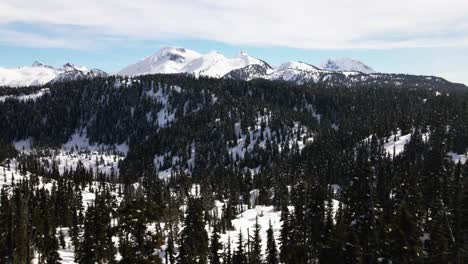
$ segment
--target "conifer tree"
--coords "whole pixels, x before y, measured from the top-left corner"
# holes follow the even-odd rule
[[[175,264],[174,247],[174,238],[172,228],[170,228],[170,231],[167,244],[168,244],[166,252],[166,262],[171,264]]]
[[[405,201],[403,201],[400,206],[396,215],[393,221],[391,231],[392,229],[391,239],[392,237],[392,255],[397,262],[410,263],[418,256],[420,255],[421,251],[420,233],[414,218],[408,210],[407,205]]]
[[[85,218],[84,226],[84,230],[81,239],[79,243],[79,247],[75,249],[75,260],[80,264],[93,263],[97,262],[97,258],[96,254],[95,243],[94,216],[94,206],[89,206]]]
[[[218,228],[219,230],[218,224],[215,224],[213,230],[212,237],[211,235],[210,250],[210,257],[209,255],[210,263],[213,264],[220,264],[220,259],[219,252],[222,248],[222,246],[220,242],[219,241],[220,237]]]
[[[254,227],[253,239],[250,253],[251,257],[249,259],[250,263],[253,264],[260,264],[262,263],[261,256],[261,243],[262,243],[260,235],[261,227],[259,223],[258,222],[258,216],[256,216]]]
[[[283,263],[290,263],[292,251],[291,250],[291,231],[290,222],[289,211],[287,207],[284,207],[281,215],[282,225],[280,239],[281,244],[280,247],[280,261]]]
[[[278,252],[272,226],[270,221],[269,228],[267,231],[267,244],[266,255],[266,259],[265,263],[268,264],[279,264],[278,257]]]
[[[179,263],[183,264],[188,263],[186,264],[206,263],[208,255],[208,236],[205,229],[203,218],[203,209],[202,200],[195,198],[191,198],[188,202],[187,215],[184,224],[184,229],[181,234],[181,240],[179,257]]]
[[[238,237],[237,249],[235,251],[232,259],[232,263],[235,264],[247,264],[247,259],[244,250],[244,245],[242,231],[240,231]]]

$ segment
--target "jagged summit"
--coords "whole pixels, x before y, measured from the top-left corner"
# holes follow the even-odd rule
[[[106,72],[96,69],[90,70],[82,66],[77,66],[69,62],[65,63],[61,68],[56,68],[38,61],[34,61],[33,65],[10,69],[8,68],[0,68],[0,86],[6,86],[15,87],[28,86],[43,85],[50,82],[70,80],[74,80],[82,78],[87,78],[101,76],[107,76]]]
[[[34,61],[32,65],[30,66],[33,67],[39,67],[46,66],[44,64],[38,61]]]
[[[242,51],[232,58],[228,58],[216,51],[212,51],[206,54],[201,54],[191,50],[179,47],[164,47],[152,55],[134,64],[128,66],[117,72],[118,75],[134,76],[139,75],[159,73],[186,73],[193,74],[197,76],[205,76],[218,78],[222,77],[233,70],[242,68],[249,65],[256,64],[263,64],[264,62],[251,56]]]
[[[333,71],[350,72],[361,72],[366,74],[375,73],[375,72],[372,68],[357,60],[349,58],[339,58],[335,59],[331,58],[321,64],[321,68],[327,70]]]

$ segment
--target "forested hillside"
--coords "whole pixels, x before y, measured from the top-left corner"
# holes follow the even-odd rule
[[[46,86],[0,89],[0,263],[228,263],[232,264],[321,263],[468,263],[468,121],[468,91],[443,86],[439,89],[417,85],[393,87],[389,85],[340,86],[340,83],[295,85],[289,82],[260,80],[244,81],[167,74],[163,75],[146,75],[132,78],[112,76],[51,83]]]

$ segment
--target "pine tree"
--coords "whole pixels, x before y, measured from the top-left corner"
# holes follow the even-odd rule
[[[55,264],[60,263],[61,259],[57,251],[59,248],[59,243],[56,237],[55,232],[55,228],[51,224],[51,220],[49,217],[47,208],[45,208],[44,211],[45,212],[44,216],[44,222],[43,239],[43,243],[42,262],[49,264]]]
[[[278,253],[276,243],[274,236],[273,229],[271,223],[270,221],[269,228],[267,231],[267,247],[266,251],[267,254],[265,263],[268,264],[279,264],[278,257]]]
[[[118,210],[120,221],[119,232],[119,251],[122,257],[119,263],[139,263],[143,264],[150,263],[161,263],[161,260],[155,252],[160,248],[164,241],[159,233],[154,234],[148,231],[146,225],[147,219],[143,209],[144,201],[140,200],[124,200],[121,204],[120,208]]]
[[[351,226],[351,230],[349,230],[346,236],[346,240],[344,253],[344,257],[345,263],[363,263],[363,255],[361,243],[358,236]]]
[[[227,245],[225,248],[225,252],[223,254],[223,264],[232,264],[232,257],[231,248],[232,244],[231,243],[231,239],[229,235]]]
[[[239,234],[238,239],[238,243],[236,251],[235,251],[232,259],[232,263],[235,264],[247,264],[247,260],[246,256],[244,252],[244,245],[242,231],[240,231]]]
[[[61,230],[60,229],[59,236],[59,243],[61,248],[64,249],[65,249],[66,245],[63,231]]]
[[[461,237],[463,244],[463,252],[468,252],[468,162],[466,165],[465,163],[464,174],[464,184],[463,189],[462,208],[463,208],[461,212],[462,219],[463,219],[461,224],[460,225],[460,229],[462,233],[462,239]],[[463,257],[459,257],[465,262],[463,263],[468,263],[468,255],[465,253]]]
[[[420,233],[416,224],[414,216],[408,211],[407,205],[405,201],[403,201],[400,206],[396,215],[393,221],[391,230],[392,230],[391,236],[392,240],[392,257],[398,262],[407,263],[411,263],[421,254]]]
[[[20,193],[20,190],[16,190],[13,200],[14,205],[13,218],[12,222],[13,224],[13,228],[12,232],[13,238],[12,245],[13,243],[13,250],[12,255],[13,263],[29,263],[31,257],[30,252],[29,243],[28,226],[29,228],[28,209],[28,197],[24,196]]]
[[[12,232],[11,228],[12,226],[11,217],[11,207],[6,190],[2,187],[0,197],[0,262],[7,263],[11,262],[12,248]]]
[[[448,233],[445,226],[444,216],[440,212],[433,221],[431,228],[430,237],[429,257],[432,261],[436,261],[440,263],[444,263],[448,261],[447,258],[449,246],[449,242]]]
[[[94,263],[98,261],[97,260],[95,245],[95,240],[94,233],[95,235],[94,225],[94,206],[89,206],[85,218],[83,234],[79,243],[79,247],[75,249],[75,257],[76,261],[80,264]]]
[[[167,244],[168,244],[166,252],[166,263],[175,264],[174,247],[174,238],[172,228],[171,226],[170,231]]]
[[[220,242],[219,241],[220,237],[218,228],[219,230],[218,224],[215,224],[213,230],[210,246],[210,257],[209,255],[210,263],[213,264],[220,264],[220,261],[219,250],[221,250],[222,246]]]
[[[291,231],[290,222],[289,211],[287,207],[284,207],[281,215],[282,225],[280,239],[281,244],[280,247],[280,261],[283,263],[290,263],[292,258],[291,256],[292,252],[291,245]]]
[[[186,264],[206,263],[208,254],[208,236],[205,229],[203,218],[203,213],[202,200],[194,198],[188,201],[187,215],[185,219],[184,225],[184,229],[181,234],[181,240],[179,257],[179,263],[183,264],[188,263]]]
[[[258,222],[258,216],[256,216],[256,218],[254,226],[254,231],[252,244],[251,249],[251,254],[250,252],[251,257],[249,259],[251,264],[260,264],[262,263],[261,256],[261,243],[262,243],[260,235],[261,227]]]

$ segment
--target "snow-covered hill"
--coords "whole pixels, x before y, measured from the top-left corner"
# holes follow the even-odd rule
[[[102,76],[107,76],[107,73],[96,69],[88,69],[82,66],[76,66],[70,63],[66,63],[60,68],[56,68],[36,61],[31,66],[27,66],[15,68],[0,68],[0,86],[19,87],[28,86],[43,85],[52,81],[77,80],[75,79]]]
[[[360,61],[348,58],[339,58],[337,59],[329,59],[321,64],[321,68],[327,70],[333,71],[350,72],[359,72],[367,74],[375,73],[375,71],[370,67],[366,65]]]
[[[254,58],[243,52],[241,52],[233,58],[227,58],[220,53],[214,51],[203,55],[188,49],[176,47],[165,47],[154,54],[136,63],[126,67],[116,73],[119,75],[134,76],[139,75],[159,73],[189,73],[198,76],[205,76],[219,78],[234,70],[242,68],[251,65],[266,65],[264,61]]]
[[[328,63],[322,68],[303,62],[287,62],[274,69],[267,70],[261,67],[248,66],[230,72],[224,76],[225,78],[248,81],[254,79],[278,80],[296,83],[296,84],[319,83],[329,86],[352,87],[359,86],[363,87],[367,86],[380,87],[403,87],[412,88],[423,87],[429,89],[451,88],[456,89],[467,89],[466,85],[460,84],[452,83],[442,78],[432,76],[384,73],[375,73],[374,70],[360,62],[350,59],[328,60]]]
[[[281,80],[288,81],[300,84],[311,81],[317,83],[321,75],[328,72],[321,69],[313,65],[307,63],[301,62],[296,62],[288,62],[281,65],[272,73],[264,77],[267,79],[276,80]]]

